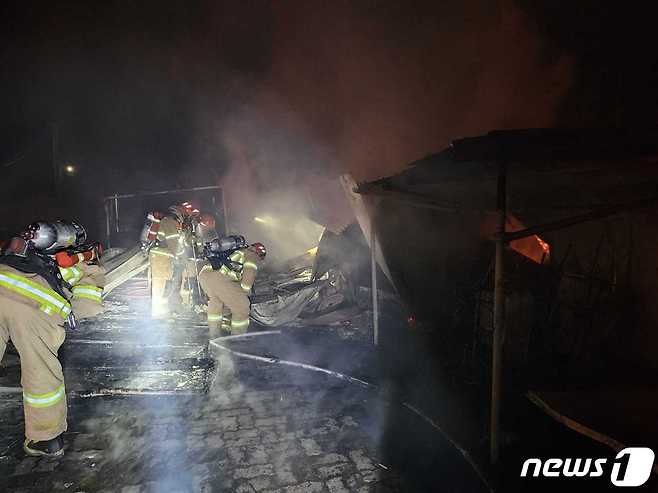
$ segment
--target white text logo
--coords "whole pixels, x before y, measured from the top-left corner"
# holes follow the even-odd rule
[[[538,458],[530,458],[524,462],[521,472],[521,477],[561,477],[570,478],[587,477],[596,478],[604,475],[607,459],[575,458],[550,458],[544,461]],[[643,485],[649,479],[656,454],[649,448],[639,447],[624,448],[618,453],[612,464],[610,479],[613,485],[623,487],[635,487]]]

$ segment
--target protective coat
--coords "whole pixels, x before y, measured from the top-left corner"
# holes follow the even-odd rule
[[[233,334],[245,333],[249,326],[250,302],[249,297],[261,260],[251,249],[244,249],[236,252],[231,256],[232,260],[242,265],[242,272],[228,271],[224,268],[216,271],[209,266],[204,266],[199,275],[199,280],[202,287],[209,299],[208,306],[208,320],[209,328],[213,331],[221,327],[227,329]]]
[[[67,429],[67,411],[64,378],[61,365],[58,359],[58,351],[65,339],[65,319],[72,308],[78,320],[97,315],[102,311],[102,289],[104,282],[104,271],[99,267],[82,263],[66,269],[61,269],[63,275],[72,286],[71,290],[66,292],[70,297],[70,302],[58,296],[40,275],[21,272],[6,265],[0,265],[0,360],[3,356],[8,340],[12,341],[19,354],[21,366],[21,383],[23,390],[25,425],[25,434],[28,439],[42,441],[54,438]]]
[[[54,438],[67,429],[67,410],[63,371],[57,356],[58,351],[65,338],[64,321],[56,315],[49,315],[0,288],[0,344],[0,358],[3,354],[7,343],[10,338],[19,353],[21,366],[21,383],[23,390],[25,425],[25,436],[31,440],[42,441]]]

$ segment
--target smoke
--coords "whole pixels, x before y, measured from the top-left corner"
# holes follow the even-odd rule
[[[401,171],[408,163],[446,147],[454,139],[502,128],[542,127],[554,124],[556,110],[571,84],[572,59],[555,51],[553,46],[539,34],[532,21],[511,1],[483,2],[478,0],[454,1],[435,4],[384,2],[328,2],[310,5],[305,2],[288,2],[271,7],[271,59],[266,71],[247,75],[232,70],[233,83],[229,84],[236,103],[227,111],[216,113],[206,103],[199,113],[200,124],[214,134],[205,140],[222,149],[227,164],[218,181],[226,187],[230,213],[251,216],[264,209],[287,210],[291,219],[301,221],[308,211],[307,193],[313,193],[313,177],[335,177],[348,171],[359,181],[371,180]]]
[[[293,189],[310,176],[334,176],[347,171],[363,181],[398,172],[409,162],[445,147],[452,139],[484,132],[494,128],[551,126],[558,105],[571,85],[573,62],[547,39],[551,32],[521,11],[512,0],[448,0],[443,2],[345,1],[307,3],[296,0],[290,2],[229,4],[203,2],[184,7],[172,2],[143,2],[138,5],[78,6],[72,10],[15,8],[7,9],[6,45],[19,44],[22,49],[6,52],[8,97],[2,103],[9,125],[29,121],[44,132],[42,122],[56,122],[59,129],[58,158],[75,162],[81,171],[71,185],[86,200],[116,192],[224,183],[239,197],[232,200],[232,208],[246,208],[259,201],[263,192],[276,188]],[[48,158],[42,164],[44,174],[51,172]],[[37,144],[50,150],[48,138]]]
[[[248,111],[241,114],[242,124],[256,130],[258,137],[242,132],[231,132],[231,138],[248,147],[261,147],[255,159],[261,169],[276,169],[287,177],[302,175],[318,168],[329,175],[349,171],[358,179],[373,179],[401,170],[407,163],[443,148],[454,138],[483,133],[496,128],[539,127],[553,124],[557,105],[570,85],[572,61],[567,57],[555,57],[525,14],[509,1],[489,3],[470,0],[429,5],[391,2],[356,3],[339,1],[310,6],[305,2],[288,2],[273,9],[273,50],[270,74],[253,88],[253,106],[259,109],[257,121]],[[284,139],[271,139],[272,135],[285,135]]]

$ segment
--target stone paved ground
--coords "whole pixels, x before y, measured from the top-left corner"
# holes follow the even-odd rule
[[[258,372],[265,371],[248,362],[239,364],[239,376],[233,380],[220,377],[207,397],[147,397],[80,399],[71,401],[70,428],[66,435],[67,449],[63,459],[55,461],[23,457],[17,443],[0,463],[8,492],[83,491],[162,492],[303,492],[334,493],[356,491],[403,491],[399,477],[377,455],[377,431],[371,428],[373,423],[364,421],[364,397],[361,391],[314,377],[302,386],[285,377],[279,386],[264,388],[265,379],[258,381]],[[20,403],[17,399],[12,418],[20,418]]]
[[[69,397],[69,428],[65,436],[66,452],[63,458],[53,461],[25,457],[21,449],[23,426],[21,394],[0,394],[0,492],[24,493],[49,492],[114,492],[127,493],[230,492],[309,493],[446,491],[472,493],[484,490],[475,473],[462,457],[440,434],[395,403],[395,392],[375,392],[320,373],[220,354],[215,369],[216,375],[208,393],[199,393],[201,387],[181,378],[178,382],[186,389],[196,389],[192,396],[155,396]],[[145,352],[144,337],[151,343],[167,342],[178,350],[163,359],[189,357],[188,349],[196,351],[198,344],[182,345],[175,340],[193,336],[175,331],[198,330],[185,321],[178,321],[170,331],[144,321],[141,305],[140,291],[125,289],[114,297],[107,314],[75,337],[121,337],[125,346],[87,344],[78,349],[96,362],[110,358],[96,369],[89,388],[97,388],[105,364],[118,358],[109,353],[125,347],[139,360],[140,368],[167,367]],[[304,342],[292,349],[292,339],[279,339],[290,350],[284,356],[316,364],[345,362],[366,363],[347,348],[331,347],[320,342],[321,351],[307,350]],[[126,388],[143,388],[144,376],[126,362],[121,362],[122,379],[118,381],[109,369],[106,386],[118,382]],[[239,351],[262,353],[278,352],[266,339],[259,342],[240,341]],[[5,378],[18,384],[17,359],[10,356],[14,363],[5,372]],[[85,388],[85,373],[80,373],[76,386]]]

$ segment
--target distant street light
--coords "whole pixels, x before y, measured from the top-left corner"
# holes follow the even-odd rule
[[[67,164],[64,168],[64,171],[69,175],[74,175],[76,171],[76,170],[75,166],[71,164]]]

